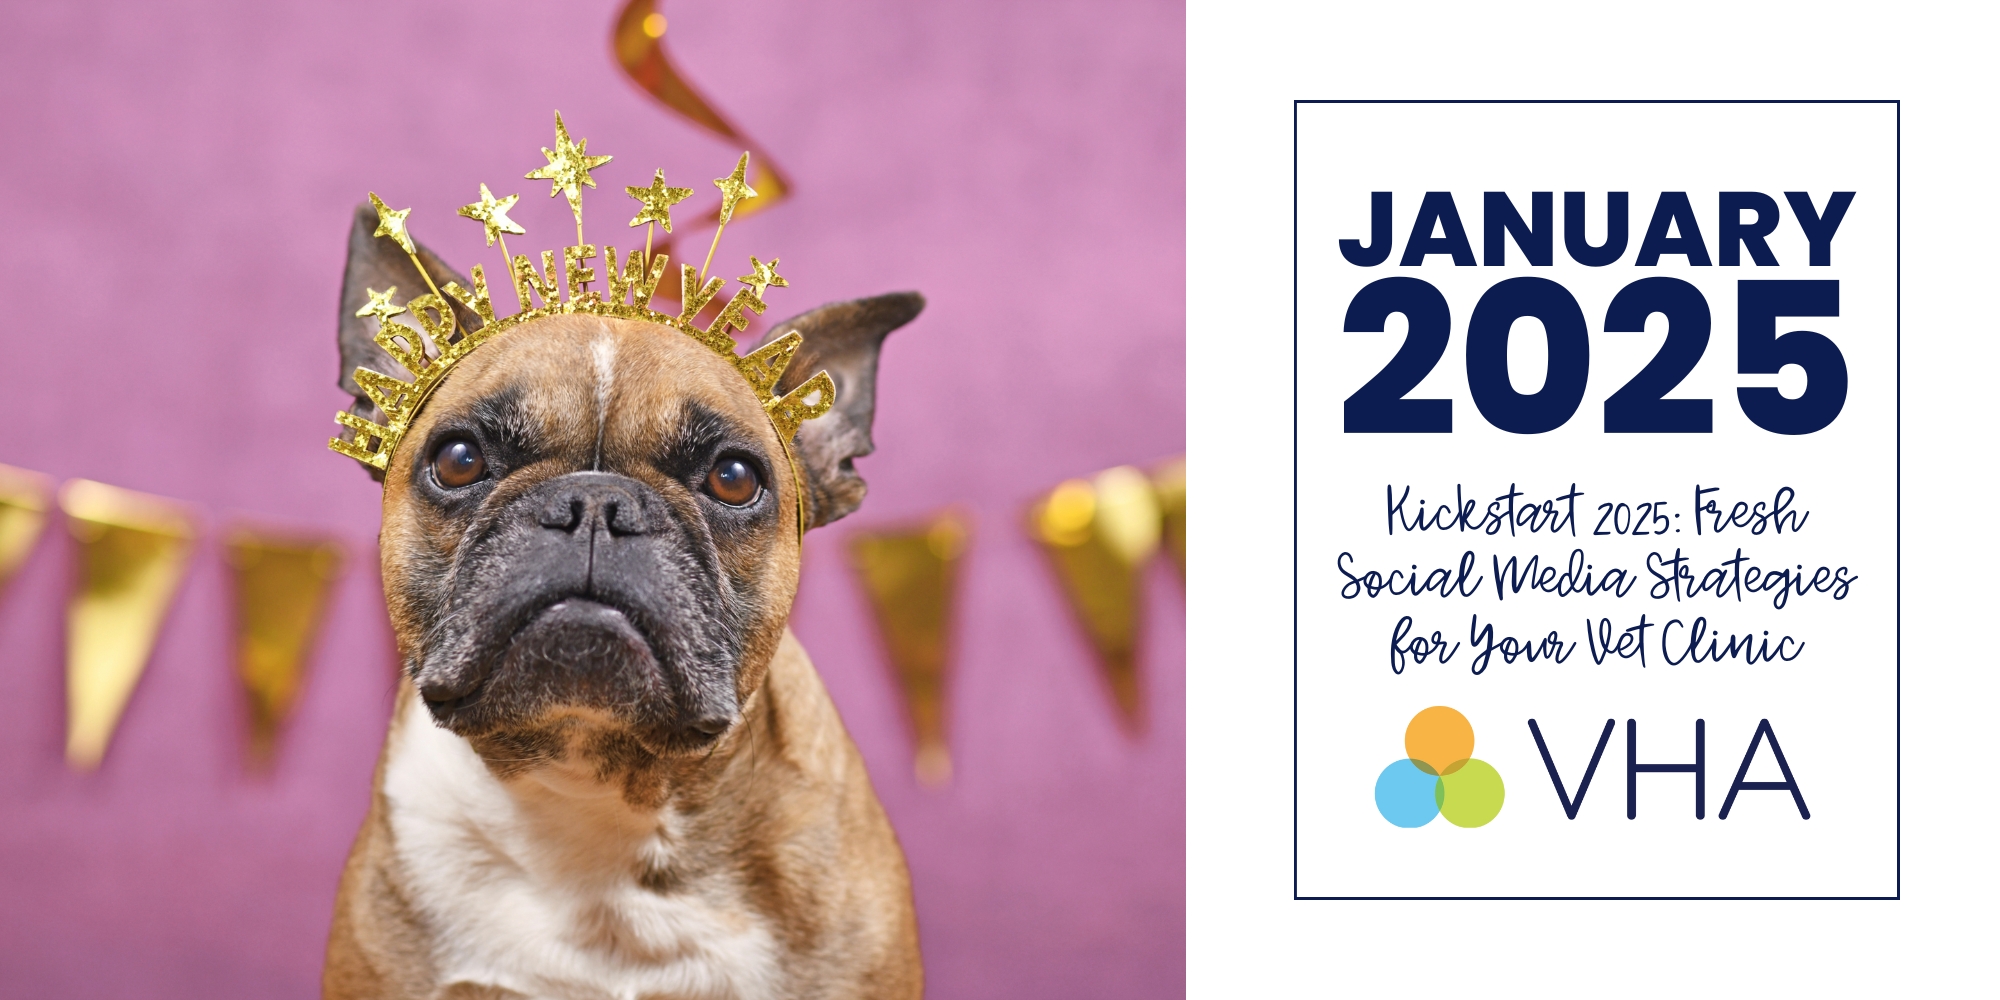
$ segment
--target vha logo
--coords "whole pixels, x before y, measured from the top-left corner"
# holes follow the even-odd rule
[[[1433,706],[1418,713],[1407,726],[1405,737],[1406,758],[1392,763],[1380,774],[1375,786],[1375,802],[1382,816],[1397,827],[1422,827],[1441,814],[1456,827],[1481,827],[1495,818],[1504,804],[1505,788],[1499,773],[1488,763],[1472,758],[1475,732],[1464,715],[1449,707]]]
[[[1760,720],[1720,809],[1718,819],[1728,819],[1741,791],[1788,791],[1801,819],[1809,820],[1812,816],[1769,719]],[[1643,773],[1685,773],[1693,775],[1693,813],[1697,821],[1706,817],[1707,760],[1705,719],[1694,720],[1693,762],[1641,763],[1639,758],[1637,721],[1627,719],[1625,784],[1627,819],[1638,818],[1638,778]],[[1615,719],[1607,719],[1572,799],[1550,749],[1535,718],[1526,722],[1555,790],[1556,796],[1568,819],[1575,820],[1615,728]],[[1784,780],[1775,782],[1746,780],[1761,745],[1767,745]]]

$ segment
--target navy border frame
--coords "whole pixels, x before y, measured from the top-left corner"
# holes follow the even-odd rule
[[[1585,901],[1589,900],[1888,901],[1901,900],[1901,596],[1902,570],[1901,535],[1902,409],[1901,390],[1901,100],[1892,99],[1294,99],[1293,104],[1292,218],[1293,324],[1293,509],[1292,584],[1293,874],[1292,897],[1294,901],[1487,900]],[[1299,454],[1298,411],[1299,386],[1298,247],[1298,107],[1307,104],[1888,104],[1896,108],[1895,287],[1895,670],[1896,892],[1888,896],[1339,896],[1301,895],[1298,884],[1299,829],[1298,820],[1299,763],[1298,758],[1299,704],[1298,696],[1299,630],[1298,582]]]

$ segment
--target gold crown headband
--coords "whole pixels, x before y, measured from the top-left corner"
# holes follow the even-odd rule
[[[823,370],[781,397],[774,390],[803,340],[795,330],[741,357],[729,332],[748,328],[746,312],[763,314],[765,288],[789,286],[771,262],[750,257],[752,273],[735,279],[743,284],[705,329],[694,321],[725,285],[705,272],[738,203],[757,194],[745,181],[749,153],[742,154],[731,176],[714,180],[723,197],[716,232],[701,270],[681,264],[682,308],[676,316],[655,312],[649,305],[668,266],[668,255],[651,253],[654,224],[671,233],[670,207],[691,196],[691,189],[664,186],[664,170],[656,170],[651,186],[625,188],[641,207],[629,226],[647,225],[647,250],[628,255],[621,273],[617,247],[602,245],[606,288],[602,293],[588,287],[598,274],[584,262],[598,258],[600,248],[583,242],[582,188],[597,186],[590,173],[612,157],[586,155],[587,140],[572,141],[559,112],[555,114],[556,148],[541,150],[548,162],[524,176],[552,181],[551,196],[565,193],[577,224],[577,243],[562,249],[561,298],[554,251],[542,250],[539,270],[528,256],[508,254],[504,234],[526,235],[508,215],[520,195],[496,199],[483,183],[479,201],[458,208],[458,214],[483,224],[489,248],[498,240],[520,303],[519,313],[496,318],[482,265],[472,266],[470,291],[451,280],[440,290],[419,258],[405,222],[410,210],[391,210],[374,192],[368,195],[379,217],[375,236],[392,238],[410,258],[431,290],[399,307],[393,300],[398,289],[368,290],[369,300],[356,316],[378,318],[375,342],[415,377],[410,382],[357,366],[354,380],[379,409],[386,425],[342,411],[334,417],[353,437],[330,439],[329,448],[383,471],[423,405],[454,366],[482,344],[526,322],[557,314],[592,314],[652,322],[684,332],[732,363],[761,400],[799,485],[789,442],[800,424],[830,411],[835,393],[831,376]],[[481,318],[478,330],[460,330],[447,296]],[[407,312],[421,330],[390,320]],[[801,489],[798,502],[803,526],[805,496]]]

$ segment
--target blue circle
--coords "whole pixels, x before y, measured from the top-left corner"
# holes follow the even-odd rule
[[[1384,818],[1398,827],[1411,828],[1424,826],[1439,814],[1437,795],[1438,778],[1421,770],[1412,760],[1404,759],[1390,764],[1379,776],[1375,786],[1375,798],[1378,809]]]

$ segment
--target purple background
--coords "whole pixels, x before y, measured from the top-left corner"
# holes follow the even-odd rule
[[[370,188],[413,212],[413,231],[461,267],[499,259],[453,211],[485,183],[523,195],[516,252],[567,243],[567,212],[521,173],[539,163],[558,107],[594,152],[617,156],[586,201],[590,237],[628,239],[623,188],[666,166],[670,182],[706,188],[736,153],[651,104],[618,74],[607,50],[614,3],[9,3],[0,37],[0,191],[1,462],[178,497],[196,508],[208,532],[101,772],[79,776],[63,765],[62,604],[72,570],[68,541],[52,530],[0,598],[0,994],[11,997],[313,996],[339,866],[361,816],[392,692],[392,651],[373,566],[379,494],[355,463],[324,450],[337,406],[334,318],[347,218]],[[1184,757],[1182,592],[1163,566],[1153,573],[1146,653],[1152,731],[1124,736],[1044,565],[1019,528],[1025,503],[1059,479],[1183,450],[1183,21],[1176,3],[877,2],[669,5],[670,40],[685,72],[789,169],[797,198],[732,227],[719,260],[779,254],[793,288],[773,291],[773,318],[825,301],[912,287],[928,294],[930,311],[890,342],[881,368],[878,454],[860,463],[873,491],[860,514],[812,537],[795,622],[862,749],[912,862],[932,996],[1176,996],[1183,986]],[[952,701],[957,782],[937,793],[917,788],[901,711],[839,546],[846,531],[923,515],[951,502],[975,514]],[[301,705],[272,774],[245,770],[241,698],[230,675],[230,593],[214,535],[235,519],[334,532],[352,551]]]

